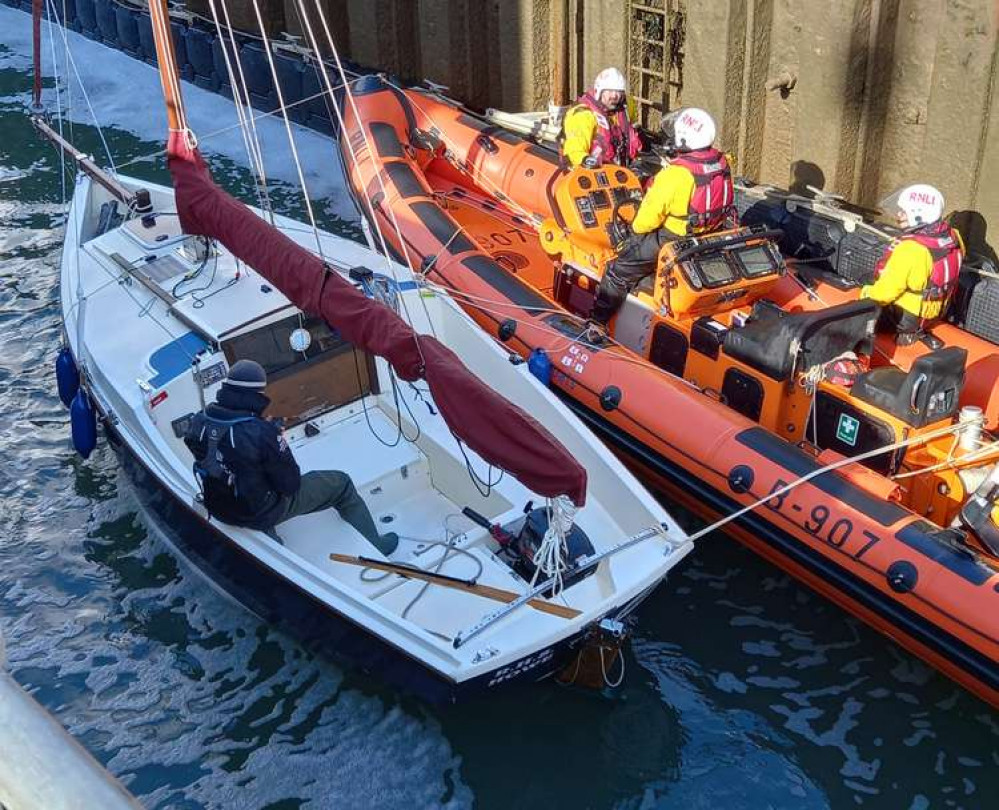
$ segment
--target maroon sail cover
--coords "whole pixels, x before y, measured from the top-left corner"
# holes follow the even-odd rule
[[[424,378],[442,415],[454,433],[485,460],[513,475],[529,489],[548,498],[565,494],[579,507],[585,503],[586,471],[542,425],[475,377],[452,351],[431,336],[418,334],[388,306],[367,297],[337,273],[328,270],[320,259],[290,239],[214,184],[207,166],[197,150],[189,148],[180,134],[171,132],[167,159],[175,187],[177,209],[184,232],[213,238],[275,285],[294,305],[311,314],[318,314],[355,346],[386,359],[401,379],[409,381]]]

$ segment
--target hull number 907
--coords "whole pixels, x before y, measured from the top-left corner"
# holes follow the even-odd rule
[[[786,498],[791,492],[778,492],[787,486],[788,482],[777,478],[770,490],[771,496],[765,505],[770,509],[799,524],[807,532],[833,547],[842,550],[855,559],[860,559],[882,539],[869,530],[864,529],[854,538],[854,526],[851,520],[845,517],[835,517],[830,507],[820,503],[814,504],[806,514],[800,505],[792,503]],[[800,521],[791,514],[804,516]]]

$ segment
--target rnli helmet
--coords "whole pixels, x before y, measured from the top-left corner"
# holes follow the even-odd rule
[[[712,116],[702,109],[690,107],[677,110],[664,117],[662,126],[667,146],[673,149],[684,151],[697,150],[707,148],[713,144],[716,136],[716,126]]]
[[[939,190],[929,184],[912,184],[897,190],[884,199],[881,204],[881,210],[886,216],[897,215],[900,225],[906,228],[913,228],[935,223],[942,218],[944,207],[944,198]]]
[[[600,72],[596,77],[593,84],[594,96],[598,101],[602,92],[608,90],[614,91],[627,92],[627,83],[625,78],[621,71],[614,67],[608,67]]]

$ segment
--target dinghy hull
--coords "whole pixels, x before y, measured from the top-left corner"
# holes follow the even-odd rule
[[[145,514],[160,534],[192,565],[255,616],[286,631],[299,642],[317,646],[333,659],[373,674],[385,684],[434,704],[446,704],[478,698],[500,687],[533,683],[553,676],[572,662],[586,640],[586,629],[549,647],[534,651],[501,668],[460,683],[450,680],[373,634],[275,572],[233,541],[217,524],[189,508],[160,482],[138,454],[131,450],[121,434],[102,416],[106,435],[119,458]],[[616,612],[606,618],[616,618]]]

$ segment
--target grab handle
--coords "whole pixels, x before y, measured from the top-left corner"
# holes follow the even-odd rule
[[[478,525],[488,530],[492,530],[492,525],[488,519],[470,507],[467,506],[462,509],[462,514]]]

